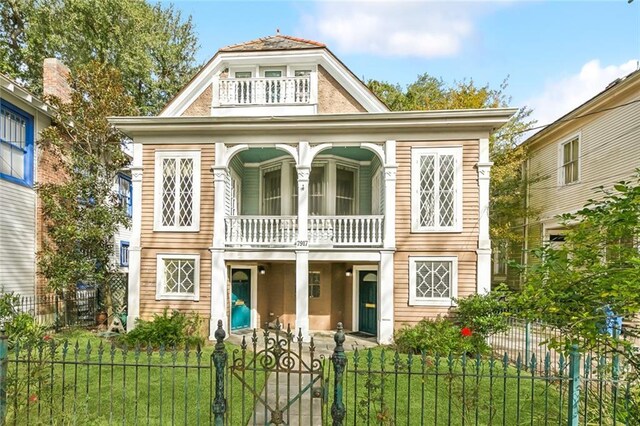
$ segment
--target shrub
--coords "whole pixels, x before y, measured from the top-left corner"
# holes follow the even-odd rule
[[[129,346],[142,345],[150,345],[154,347],[158,347],[162,346],[166,347],[195,346],[199,344],[203,344],[204,340],[200,334],[202,323],[202,318],[197,314],[193,314],[187,315],[174,309],[169,315],[169,309],[166,307],[161,315],[155,314],[151,321],[138,319],[134,329],[121,337],[121,341]]]
[[[413,326],[405,326],[395,333],[395,342],[398,350],[402,352],[407,352],[446,355],[451,354],[467,354],[472,355],[485,353],[490,349],[482,336],[473,332],[473,330],[467,327],[462,328],[447,318],[439,317],[435,319],[424,319]]]
[[[501,332],[506,331],[508,327],[508,306],[506,289],[501,287],[485,295],[474,294],[460,299],[455,299],[457,306],[454,312],[454,321],[458,326],[471,328],[472,332],[485,338],[494,334]]]
[[[5,331],[8,338],[9,347],[13,347],[16,343],[22,346],[34,346],[43,340],[46,333],[46,329],[37,323],[34,317],[28,313],[20,311],[19,307],[20,297],[13,293],[3,293],[0,297],[0,322],[4,324]]]

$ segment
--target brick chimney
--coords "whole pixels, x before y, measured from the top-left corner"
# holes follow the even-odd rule
[[[69,68],[56,58],[45,58],[43,66],[43,95],[48,96],[54,96],[59,98],[64,103],[70,102],[71,98],[71,89],[68,83],[68,79],[70,72]]]

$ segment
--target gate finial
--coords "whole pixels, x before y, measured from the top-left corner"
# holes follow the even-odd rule
[[[336,346],[334,350],[336,352],[344,352],[344,349],[343,344],[345,341],[345,335],[343,329],[343,325],[340,321],[337,325],[337,331],[334,336],[334,340],[336,344]]]
[[[226,333],[224,329],[223,330],[223,325],[222,320],[218,320],[217,324],[217,328],[214,334],[217,344],[222,344],[226,336]]]

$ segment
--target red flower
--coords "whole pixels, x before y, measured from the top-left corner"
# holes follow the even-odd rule
[[[50,341],[52,339],[51,336],[47,335],[46,334],[43,338],[44,341]]]
[[[35,394],[33,394],[29,396],[29,402],[34,403],[38,401],[38,396]]]
[[[461,329],[461,332],[462,336],[468,337],[472,335],[472,330],[470,328],[466,327],[465,327]]]

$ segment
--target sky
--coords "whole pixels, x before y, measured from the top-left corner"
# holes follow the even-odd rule
[[[357,75],[365,80],[374,79],[407,85],[425,72],[449,82],[472,78],[477,84],[497,87],[508,77],[507,94],[511,96],[511,107],[532,107],[539,124],[547,124],[600,92],[612,81],[637,69],[640,58],[640,0],[564,1],[420,1],[416,0],[358,1],[173,1],[174,6],[186,15],[191,15],[200,41],[198,60],[205,63],[220,47],[274,34],[278,28],[281,33],[323,42]]]

